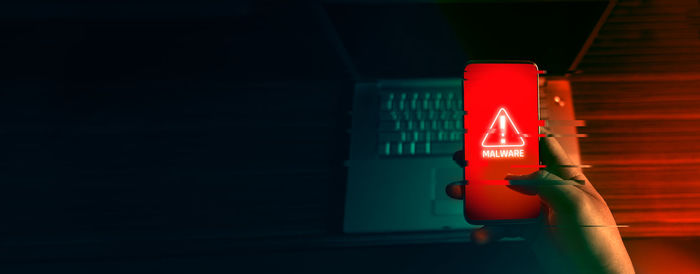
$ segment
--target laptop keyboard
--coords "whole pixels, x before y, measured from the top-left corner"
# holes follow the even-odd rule
[[[460,93],[443,90],[424,91],[381,91],[380,96],[380,121],[378,127],[378,153],[383,156],[403,156],[450,155],[462,148],[463,136],[463,107]]]

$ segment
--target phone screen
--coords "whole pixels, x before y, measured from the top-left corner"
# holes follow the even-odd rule
[[[537,196],[523,194],[508,187],[509,182],[503,178],[509,174],[527,174],[539,170],[539,147],[538,138],[539,114],[538,69],[534,63],[512,63],[471,63],[465,68],[463,86],[465,115],[464,120],[465,133],[464,144],[465,158],[467,165],[465,169],[465,179],[467,183],[465,187],[464,211],[467,221],[477,224],[488,223],[492,221],[509,222],[520,222],[535,218],[540,214],[541,205]]]

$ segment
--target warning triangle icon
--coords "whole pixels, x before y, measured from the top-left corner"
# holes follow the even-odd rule
[[[505,108],[500,108],[485,135],[481,143],[483,147],[522,147],[525,143],[524,139],[521,135]]]

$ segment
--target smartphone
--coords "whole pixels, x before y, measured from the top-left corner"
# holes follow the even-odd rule
[[[464,188],[464,214],[467,221],[472,224],[521,223],[531,222],[538,218],[542,206],[538,197],[517,192],[509,187],[509,181],[504,179],[507,174],[526,174],[534,172],[540,168],[539,157],[539,71],[535,63],[527,61],[471,61],[465,67],[463,81],[464,130],[464,156],[467,164],[464,170],[466,184]]]

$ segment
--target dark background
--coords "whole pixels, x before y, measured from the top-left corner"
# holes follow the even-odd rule
[[[310,3],[232,2],[221,4],[53,4],[9,6],[0,11],[0,123],[0,181],[3,188],[0,192],[0,264],[8,272],[267,272],[414,273],[458,271],[491,272],[540,271],[526,242],[501,242],[485,247],[465,242],[465,233],[440,234],[346,235],[341,233],[349,123],[353,82],[381,77],[450,76],[453,68],[460,72],[465,60],[495,56],[486,42],[504,44],[508,39],[475,39],[485,43],[470,43],[459,36],[470,30],[459,26],[480,25],[479,14],[460,18],[460,10],[410,5],[367,8]],[[570,60],[559,58],[579,51],[582,40],[566,34],[583,31],[596,22],[582,19],[590,11],[583,9],[554,14],[537,5],[530,12],[550,15],[550,21],[532,23],[533,33],[549,32],[541,37],[543,44],[562,43],[545,49],[534,43],[512,46],[504,58],[533,59],[555,74],[568,72]],[[627,110],[604,98],[616,90],[631,98],[649,83],[635,84],[632,88],[584,83],[574,84],[579,119],[591,120],[592,130],[604,132],[611,114],[625,112],[619,123],[633,131],[641,127],[629,125],[629,117],[644,109],[627,104]],[[625,66],[629,50],[619,37],[644,40],[656,37],[653,31],[634,36],[638,28],[626,26],[624,17],[607,30],[617,37],[592,50],[597,55],[584,60],[584,67],[600,80],[617,72],[640,72],[656,60],[670,67],[664,58]],[[582,143],[583,160],[605,161],[612,152],[603,148],[625,140],[594,139]],[[607,170],[592,173],[617,217],[626,211],[615,211],[615,183],[605,184]],[[697,103],[691,85],[673,100],[690,104]],[[604,63],[611,49],[618,63]],[[366,32],[377,22],[384,22],[374,34]],[[489,36],[490,32],[476,31],[470,37]],[[430,38],[408,39],[417,33]],[[444,21],[429,21],[437,13]],[[694,43],[678,42],[692,50]],[[675,241],[692,242],[697,240],[681,238]],[[668,236],[657,232],[645,236]]]
[[[15,12],[5,11],[2,16],[1,84],[2,160],[3,264],[12,271],[102,271],[264,272],[279,271],[344,272],[419,272],[460,269],[469,261],[475,269],[510,269],[498,259],[506,249],[523,253],[511,263],[531,264],[531,255],[522,242],[506,242],[478,250],[463,243],[468,236],[462,232],[448,236],[455,239],[408,234],[395,239],[384,235],[343,235],[341,231],[347,152],[350,103],[356,72],[339,49],[340,37],[333,35],[332,20],[342,20],[355,12],[374,13],[374,20],[384,21],[391,6],[354,10],[332,7],[339,18],[329,16],[325,8],[318,4],[230,3],[213,5],[80,5],[16,6]],[[420,69],[433,77],[450,56],[436,56],[437,64],[422,51],[417,58],[434,69],[414,67],[412,77]],[[410,40],[423,41],[423,46],[442,43],[452,47],[460,58],[450,61],[459,73],[465,58],[458,45],[418,37]],[[392,71],[393,61],[410,53],[404,46],[393,46],[404,51],[374,67]],[[419,5],[400,6],[405,21],[420,10]],[[412,26],[422,34],[430,33],[437,25]],[[393,41],[359,37],[353,41]],[[391,28],[375,32],[393,36]],[[364,62],[371,62],[371,56],[363,53]]]

